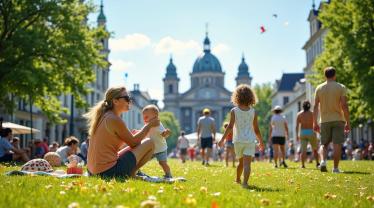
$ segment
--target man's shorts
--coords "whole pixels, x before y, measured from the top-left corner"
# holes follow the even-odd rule
[[[344,128],[345,122],[343,121],[333,121],[329,122],[321,123],[321,143],[322,145],[326,145],[330,143],[332,140],[333,144],[343,144],[345,141]]]
[[[213,144],[213,141],[212,143],[213,138],[212,137],[208,137],[206,138],[201,138],[201,148],[203,149],[208,148],[212,148]]]
[[[254,143],[242,143],[236,142],[234,145],[234,151],[237,158],[242,158],[244,156],[252,156],[252,158],[255,154],[256,144]]]
[[[276,136],[272,137],[272,144],[285,145],[285,137],[281,137]]]
[[[183,155],[187,155],[187,148],[181,148],[180,150],[180,154]]]
[[[318,146],[317,138],[314,136],[303,136],[301,139],[301,149],[300,147],[301,152],[306,152],[307,150],[308,141],[311,144],[312,148],[312,150],[317,150]]]
[[[152,156],[154,157],[158,160],[156,161],[167,161],[167,150],[157,153],[156,153]]]

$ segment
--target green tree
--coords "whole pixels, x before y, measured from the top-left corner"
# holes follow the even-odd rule
[[[319,16],[319,19],[327,30],[327,34],[325,38],[324,51],[317,59],[313,68],[314,74],[311,78],[314,85],[316,85],[324,80],[323,69],[328,66],[334,66],[337,70],[337,80],[348,87],[349,108],[351,113],[352,124],[356,125],[364,120],[374,117],[374,23],[374,0],[345,0],[343,1],[333,1],[329,4],[325,4],[322,11]]]
[[[180,134],[180,129],[178,121],[175,117],[173,113],[169,112],[160,112],[159,117],[161,122],[164,126],[164,127],[169,129],[171,130],[171,134],[166,140],[168,145],[168,149],[169,151],[175,148],[176,146],[177,140]]]
[[[258,84],[254,85],[254,90],[257,96],[258,101],[255,107],[256,112],[258,116],[258,123],[261,134],[265,142],[268,140],[269,134],[268,136],[270,117],[271,119],[271,107],[272,103],[271,96],[273,92],[273,91],[271,83],[265,83],[260,85]]]
[[[100,52],[102,46],[99,40],[110,35],[102,28],[91,28],[86,24],[87,16],[94,8],[91,3],[84,3],[80,0],[51,0],[47,1],[41,0],[0,0],[0,107],[11,113],[15,106],[13,97],[27,100],[31,97],[34,105],[40,108],[52,121],[61,122],[60,113],[68,110],[61,106],[58,96],[65,94],[73,94],[78,107],[85,106],[83,96],[89,91],[87,84],[95,80],[93,65],[104,67],[107,63]]]

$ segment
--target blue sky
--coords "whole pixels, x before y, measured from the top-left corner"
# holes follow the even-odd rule
[[[260,1],[246,0],[191,0],[187,1],[169,0],[104,0],[104,12],[107,18],[107,29],[113,34],[109,42],[111,51],[109,59],[112,64],[109,80],[109,86],[124,85],[131,90],[134,83],[140,83],[140,90],[148,90],[153,98],[158,99],[162,107],[163,89],[162,77],[164,77],[171,53],[173,58],[180,80],[180,91],[184,92],[190,88],[190,75],[195,60],[202,52],[202,42],[205,37],[205,26],[207,22],[213,53],[220,61],[222,68],[225,73],[225,85],[227,89],[233,90],[235,86],[235,79],[243,52],[250,69],[250,73],[253,78],[252,85],[260,83],[273,82],[281,77],[282,72],[301,72],[306,63],[305,52],[301,49],[309,37],[309,25],[307,21],[307,17],[312,6],[312,0],[264,0]],[[89,17],[90,24],[96,24],[97,12]],[[266,32],[261,35],[260,26],[265,26]],[[94,0],[95,4],[99,5],[101,0]],[[129,78],[125,79],[124,73],[128,73]],[[272,15],[277,14],[277,19]],[[315,3],[319,5],[319,0]]]

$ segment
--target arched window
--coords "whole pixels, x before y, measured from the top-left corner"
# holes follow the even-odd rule
[[[169,93],[173,93],[173,85],[171,83],[169,86]]]

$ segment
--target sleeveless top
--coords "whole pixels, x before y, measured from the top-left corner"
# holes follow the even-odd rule
[[[112,119],[109,117],[113,117],[109,111],[103,115],[103,117],[98,126],[95,133],[91,136],[89,148],[88,146],[87,166],[90,173],[95,174],[101,173],[109,169],[114,166],[117,162],[118,158],[117,152],[121,149],[120,148],[124,143],[118,136],[108,130],[107,119]]]
[[[279,114],[274,114],[271,119],[272,133],[271,137],[285,137],[286,132],[285,129],[285,124],[286,120],[283,116]]]
[[[255,143],[256,139],[256,135],[254,131],[253,124],[254,116],[256,111],[252,108],[246,111],[241,110],[238,106],[233,109],[235,116],[235,120],[233,132],[233,141],[234,143],[238,142],[243,143]]]

